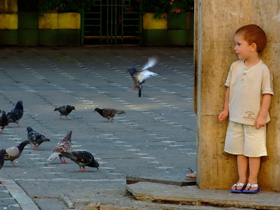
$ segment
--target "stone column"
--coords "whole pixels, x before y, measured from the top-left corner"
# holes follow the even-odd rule
[[[216,0],[196,0],[195,5],[195,39],[194,56],[196,81],[195,84],[195,108],[197,111],[197,183],[201,189],[228,189],[238,180],[236,161],[236,157],[228,154],[223,151],[227,122],[219,123],[218,118],[218,114],[223,110],[224,102],[224,97],[226,89],[224,85],[228,72],[231,63],[237,59],[233,49],[234,45],[233,37],[236,30],[240,27],[247,24],[256,24],[262,27],[267,34],[268,40],[266,48],[262,54],[261,57],[271,70],[274,78],[274,86],[275,94],[273,97],[270,112],[272,121],[267,125],[267,144],[269,157],[263,157],[259,177],[259,184],[262,190],[280,191],[280,124],[279,119],[280,113],[279,109],[280,97],[279,91],[280,75],[280,1],[276,0],[236,0],[232,1]]]

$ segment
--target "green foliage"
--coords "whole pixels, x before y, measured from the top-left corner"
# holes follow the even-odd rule
[[[157,17],[158,17],[162,16],[160,15],[170,10],[170,1],[168,0],[142,0],[142,13],[146,13],[150,12],[151,13],[155,13]]]
[[[169,12],[173,11],[177,13],[181,13],[183,11],[193,11],[194,7],[194,0],[140,0],[141,5],[142,3],[141,11],[143,14],[149,12],[155,13],[155,17],[158,18],[160,18],[163,13]]]
[[[59,12],[77,12],[82,10],[87,7],[90,7],[92,4],[92,0],[39,0],[39,6],[40,10],[46,13],[50,11],[56,10]]]
[[[173,11],[179,14],[183,11],[192,11],[194,6],[194,0],[129,0],[132,7],[139,9],[142,14],[149,12],[155,13],[155,17],[160,18],[163,13],[169,12]],[[93,0],[39,0],[39,9],[45,13],[55,10],[59,12],[67,12],[71,11],[75,12],[80,11],[84,9],[89,9],[93,7]],[[113,0],[117,2],[119,0]]]
[[[37,12],[38,10],[38,0],[18,0],[18,11],[21,12]]]

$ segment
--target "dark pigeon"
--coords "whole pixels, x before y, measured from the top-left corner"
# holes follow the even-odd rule
[[[6,125],[7,127],[8,123],[8,119],[5,111],[2,111],[2,116],[0,116],[0,124],[2,131],[1,129],[0,134],[4,134],[3,131]]]
[[[60,108],[55,108],[54,111],[58,111],[60,112],[60,119],[62,119],[61,116],[64,116],[62,115],[66,116],[67,119],[69,119],[67,116],[73,111],[71,110],[75,110],[75,107],[70,105],[64,105],[62,106],[58,107]]]
[[[20,101],[18,101],[14,109],[13,109],[7,114],[8,122],[9,123],[17,123],[18,127],[20,127],[19,122],[20,119],[22,118],[24,110],[23,109],[23,103],[20,99]]]
[[[29,140],[26,140],[22,142],[17,146],[15,147],[10,147],[5,150],[5,152],[4,159],[6,160],[10,160],[13,166],[15,167],[19,166],[13,163],[14,160],[20,157],[23,150],[26,145],[30,143]]]
[[[43,135],[38,132],[33,130],[31,127],[27,127],[27,135],[28,139],[34,146],[35,147],[31,150],[35,150],[38,147],[45,141],[51,141]]]
[[[71,141],[72,131],[69,131],[67,135],[66,135],[64,139],[59,142],[53,151],[53,152],[49,158],[46,160],[51,161],[59,157],[62,164],[63,163],[67,163],[65,159],[61,154],[61,152],[68,152],[71,148],[72,146]],[[64,160],[61,159],[63,158]]]
[[[158,74],[153,72],[146,70],[152,67],[157,64],[157,59],[153,58],[151,58],[147,61],[149,62],[143,67],[141,71],[136,70],[134,67],[131,67],[126,70],[130,73],[130,74],[134,82],[135,87],[131,90],[137,90],[138,88],[138,96],[141,97],[142,93],[143,84],[145,81],[147,79],[153,76],[155,76]]]
[[[105,122],[109,122],[110,118],[112,122],[112,119],[113,121],[114,116],[120,114],[124,114],[125,112],[125,111],[113,109],[107,108],[102,109],[96,108],[95,109],[96,113],[97,112],[103,117],[109,119]]]
[[[4,157],[4,154],[7,152],[5,150],[1,150],[0,153],[0,170],[2,168],[4,164],[4,159],[5,161]],[[0,180],[0,184],[1,184],[4,182]]]
[[[97,168],[98,170],[99,164],[96,160],[95,160],[93,155],[90,153],[86,151],[74,151],[70,153],[68,152],[62,152],[61,154],[66,157],[70,159],[75,162],[75,163],[79,165],[80,169],[80,171],[84,171],[88,172],[90,171],[86,169],[85,166]],[[83,169],[80,168],[82,167]]]

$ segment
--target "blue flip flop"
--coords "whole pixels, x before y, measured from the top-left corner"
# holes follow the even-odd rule
[[[258,193],[260,190],[259,186],[257,185],[259,184],[252,184],[252,186],[249,182],[246,187],[247,188],[249,189],[247,190],[245,190],[244,188],[243,193],[254,194]],[[255,190],[249,190],[252,188],[258,188]]]
[[[234,184],[233,187],[236,189],[231,189],[231,192],[234,193],[242,193],[245,188],[246,187],[244,183],[236,183],[238,184]],[[239,190],[237,190],[238,187],[243,187]]]

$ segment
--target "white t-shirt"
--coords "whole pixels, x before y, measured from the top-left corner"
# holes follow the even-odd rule
[[[257,117],[259,113],[261,107],[262,97],[263,94],[269,94],[273,95],[272,76],[268,68],[262,60],[258,63],[250,68],[246,67],[243,60],[238,60],[231,65],[225,85],[230,88],[229,99],[229,120],[239,123],[251,125],[254,125]],[[268,113],[267,117],[266,122],[270,122],[270,117]]]

